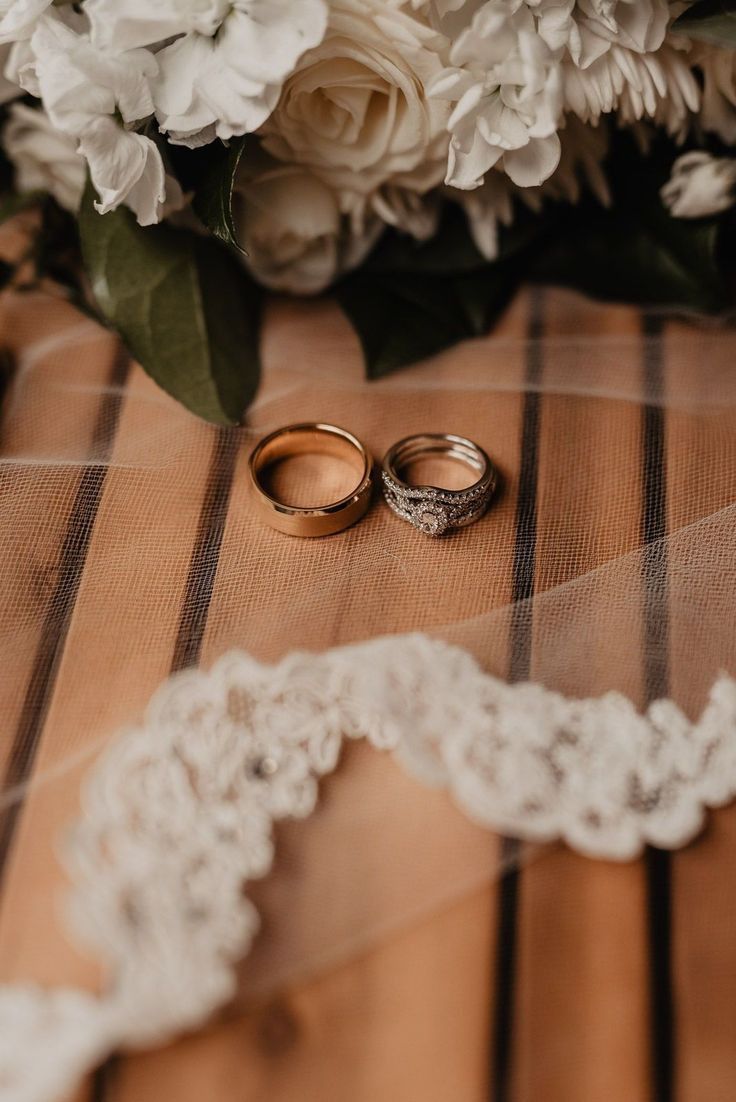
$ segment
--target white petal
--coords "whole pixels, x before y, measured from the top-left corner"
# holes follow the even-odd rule
[[[503,151],[497,147],[489,146],[478,134],[469,152],[463,152],[451,144],[446,183],[462,190],[471,190],[481,185],[486,173],[499,161]]]
[[[198,146],[203,132],[226,140],[234,136],[257,130],[269,116],[279,97],[279,86],[263,86],[227,69],[221,64],[217,41],[193,33],[180,39],[159,53],[160,76],[153,89],[157,117],[161,128],[182,144]]]
[[[660,193],[663,201],[675,217],[692,219],[715,215],[732,207],[736,199],[736,160],[729,158],[716,158],[704,151],[694,151],[680,157],[673,166],[671,177]]]
[[[479,115],[477,123],[479,133],[489,145],[496,145],[503,149],[508,150],[518,148],[526,144],[529,139],[528,131],[517,112],[505,106],[500,100],[496,100],[488,110]]]
[[[159,150],[150,139],[122,128],[112,118],[103,117],[94,121],[86,130],[79,143],[79,151],[87,160],[92,181],[100,200],[94,204],[101,215],[115,209],[124,202],[133,209],[141,226],[159,222],[161,209],[165,199],[165,171]]]
[[[475,111],[484,96],[483,86],[479,83],[475,83],[470,86],[463,93],[452,113],[448,121],[448,128],[451,132],[465,119]]]
[[[126,122],[136,122],[151,115],[153,108],[149,82],[157,68],[155,57],[146,50],[137,50],[111,55],[95,48],[86,36],[76,33],[58,20],[44,18],[40,22],[31,40],[39,89],[46,108],[54,124],[65,131],[79,135],[91,121],[102,115],[112,115],[118,112]]]
[[[504,156],[504,167],[511,180],[519,186],[525,188],[539,185],[551,176],[559,164],[561,149],[559,136],[555,134],[547,138],[533,139],[523,148],[508,152]]]
[[[86,0],[84,10],[90,21],[93,42],[101,47],[120,51],[157,44],[185,33],[196,31],[204,35],[214,35],[230,8],[230,4],[225,0],[164,0]]]
[[[426,87],[426,92],[429,97],[454,101],[458,101],[470,87],[477,83],[471,74],[459,69],[447,68],[436,74],[429,82]]]
[[[302,53],[322,40],[326,27],[327,11],[325,0],[301,0],[298,5],[291,0],[236,0],[234,8],[224,21],[216,37],[209,38],[197,33],[187,34],[156,54],[161,72],[153,90],[157,117],[161,128],[185,144],[200,144],[202,132],[213,133],[223,139],[255,131],[265,122],[278,101],[283,80],[292,72]]]
[[[39,18],[51,4],[53,0],[12,0],[9,5],[2,5],[7,9],[0,19],[0,44],[21,40],[30,36]]]
[[[281,83],[291,73],[302,54],[322,41],[327,25],[327,6],[324,0],[251,0],[235,0],[235,10],[226,20],[220,35],[224,63],[229,62],[253,80],[266,84]]]

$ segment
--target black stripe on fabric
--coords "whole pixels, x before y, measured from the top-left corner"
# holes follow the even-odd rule
[[[171,667],[174,672],[198,663],[218,566],[221,546],[228,510],[238,445],[237,430],[223,428],[219,429],[214,449],[196,538],[190,562],[185,593]]]
[[[510,679],[518,682],[529,678],[531,662],[531,634],[528,608],[520,604],[533,596],[536,564],[538,455],[540,413],[540,395],[537,388],[541,380],[542,368],[541,340],[543,332],[543,306],[542,291],[535,289],[531,300],[525,381],[528,388],[524,402],[520,451],[520,469],[515,528],[515,543],[513,564]]]
[[[505,1102],[509,1096],[512,1050],[514,1007],[514,987],[516,975],[517,921],[519,901],[520,876],[518,865],[520,847],[517,839],[503,838],[501,844],[502,873],[498,889],[498,909],[496,929],[494,1013],[493,1023],[491,1084],[491,1098],[496,1102]]]
[[[528,387],[524,402],[520,448],[520,469],[515,524],[515,542],[513,563],[509,674],[512,682],[529,678],[531,662],[531,626],[528,606],[520,604],[533,596],[536,561],[538,458],[540,395],[536,389],[542,374],[541,338],[543,331],[543,293],[535,287],[531,295],[525,380]],[[493,1033],[491,1048],[492,1063],[490,1079],[491,1096],[494,1102],[507,1102],[510,1088],[514,1009],[514,988],[516,972],[518,911],[521,874],[518,865],[520,846],[516,839],[503,838],[501,844],[502,873],[498,889],[498,910],[496,931]]]
[[[643,408],[642,483],[643,593],[644,671],[645,691],[649,702],[668,693],[668,585],[666,552],[663,541],[666,534],[666,427],[664,409],[655,402],[663,392],[662,324],[657,318],[645,318],[644,323],[644,366],[645,382],[652,401]],[[649,847],[645,855],[647,891],[652,1071],[652,1091],[655,1102],[672,1102],[674,1095],[675,1026],[671,950],[672,946],[672,894],[670,853]]]
[[[84,468],[79,482],[69,517],[57,569],[57,579],[46,613],[20,716],[3,781],[4,790],[12,789],[30,777],[52,696],[57,674],[74,608],[108,470],[107,464],[117,429],[122,401],[122,392],[130,367],[130,359],[123,347],[118,346],[108,381],[109,391],[102,397],[92,437],[92,453],[98,461]],[[0,883],[3,877],[23,801],[19,798],[6,810],[0,821]]]
[[[218,433],[214,448],[194,545],[192,551],[171,666],[172,673],[196,664],[199,660],[218,566],[222,541],[229,505],[238,447],[237,430],[221,428]],[[121,1062],[120,1055],[112,1054],[96,1069],[91,1078],[91,1102],[104,1102],[114,1089]]]

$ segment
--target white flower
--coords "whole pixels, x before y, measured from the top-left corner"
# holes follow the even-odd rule
[[[89,124],[80,138],[78,148],[89,164],[90,177],[100,199],[94,205],[101,215],[117,208],[123,202],[134,211],[141,226],[155,224],[161,219],[166,198],[166,176],[161,156],[155,144],[144,136],[121,128],[110,116],[101,115]]]
[[[519,0],[491,0],[477,11],[469,27],[454,41],[450,55],[451,65],[433,83],[429,93],[456,103],[448,124],[452,138],[446,183],[465,190],[480,186],[487,172],[499,163],[518,186],[536,186],[551,175],[560,160],[560,142],[557,133],[562,110],[561,71],[556,57],[538,33],[531,9]]]
[[[93,119],[102,115],[112,116],[118,113],[124,124],[134,124],[149,116],[154,111],[149,82],[157,70],[155,57],[146,50],[129,51],[119,54],[103,52],[92,45],[88,38],[54,19],[43,19],[31,39],[39,91],[51,119],[58,128],[79,136]]]
[[[646,118],[665,126],[672,135],[681,136],[689,124],[691,114],[700,106],[700,93],[685,54],[666,42],[656,53],[639,53],[630,49],[616,48],[606,52],[584,69],[568,61],[564,66],[564,107],[584,121],[596,123],[602,115],[617,111],[622,122],[627,125]]]
[[[9,117],[2,134],[2,144],[14,167],[16,187],[20,194],[39,190],[49,192],[67,211],[76,212],[80,205],[86,177],[84,161],[77,151],[75,140],[57,129],[42,109],[34,109],[22,104],[13,104],[9,111]]]
[[[610,191],[601,165],[608,148],[608,135],[603,126],[597,127],[585,125],[572,115],[565,119],[560,133],[561,143],[560,163],[554,174],[538,187],[516,188],[506,176],[497,170],[488,173],[482,187],[469,192],[451,191],[450,196],[464,208],[475,245],[486,259],[495,260],[498,254],[500,226],[510,226],[514,218],[514,199],[519,200],[534,212],[540,212],[545,200],[578,203],[584,186],[589,188],[603,206],[608,206],[611,201]]]
[[[646,117],[665,126],[672,135],[681,136],[688,126],[690,113],[699,106],[699,89],[692,74],[690,60],[682,55],[682,40],[665,41],[672,12],[666,0],[565,0],[529,0],[538,14],[540,32],[552,47],[563,47],[564,91],[564,108],[586,121],[598,122],[600,115],[619,111],[622,122],[629,124]]]
[[[85,13],[70,4],[59,7],[50,7],[45,3],[35,5],[33,18],[24,19],[22,33],[18,27],[12,35],[13,41],[6,41],[0,48],[0,65],[3,76],[3,103],[12,98],[11,90],[14,86],[14,95],[20,95],[24,90],[39,99],[41,94],[36,75],[34,52],[31,45],[32,35],[39,23],[52,21],[63,24],[73,30],[85,33],[89,27]],[[25,4],[16,4],[16,9],[24,8],[28,16],[31,9]],[[18,17],[19,11],[15,10],[12,14]],[[0,9],[4,0],[0,0]],[[44,15],[46,8],[49,13]]]
[[[704,151],[692,151],[678,158],[674,163],[670,179],[661,192],[662,200],[675,217],[691,219],[714,215],[731,208],[736,200],[736,158],[717,158]]]
[[[451,65],[430,90],[457,103],[450,122],[452,137],[447,183],[467,189],[479,186],[489,168],[500,167],[520,186],[538,186],[554,172],[560,152],[558,132],[563,114],[574,114],[584,121],[596,123],[603,114],[616,112],[626,125],[647,117],[677,137],[683,136],[701,100],[686,42],[665,39],[672,14],[667,0],[488,0],[479,6],[478,0],[430,0],[437,25],[457,28],[450,57]]]
[[[664,40],[670,17],[669,0],[577,0],[577,7],[581,14],[579,24],[583,30],[608,40],[615,45],[644,53],[656,51]]]
[[[102,214],[124,203],[134,211],[141,225],[148,225],[160,220],[166,196],[164,165],[154,141],[127,128],[149,116],[153,109],[149,83],[156,70],[156,58],[146,50],[131,50],[117,55],[97,49],[87,38],[54,19],[46,18],[41,20],[31,40],[36,81],[45,107],[52,122],[60,131],[77,139],[79,152],[87,159],[92,181],[100,197],[97,208]]]
[[[0,0],[0,43],[8,43],[21,40],[30,37],[40,17],[52,4],[53,0]]]
[[[665,42],[655,54],[641,55],[639,63],[646,66],[654,87],[656,103],[653,111],[647,99],[646,87],[640,90],[632,80],[627,83],[618,105],[619,123],[628,127],[641,119],[649,118],[655,125],[663,127],[672,137],[681,142],[685,139],[691,126],[694,114],[701,108],[701,91],[690,64],[690,59],[679,44]]]
[[[726,49],[703,45],[698,47],[695,58],[703,73],[704,83],[701,114],[700,119],[705,130],[716,134],[729,144],[736,143],[736,50]]]
[[[322,41],[327,19],[326,0],[234,0],[227,4],[167,1],[166,7],[180,11],[179,30],[188,30],[194,11],[199,17],[196,27],[158,52],[159,76],[154,85],[157,121],[173,142],[194,146],[255,131],[264,123],[277,103],[283,83],[305,51]],[[115,12],[126,11],[126,0],[115,1]],[[135,8],[143,7],[139,0],[127,0]]]
[[[650,53],[658,50],[664,40],[670,17],[668,0],[571,0],[526,0],[537,14],[539,32],[551,49],[566,48],[574,64],[584,69],[613,47],[641,53]]]
[[[415,201],[407,198],[396,204],[383,189],[387,187],[422,196],[442,180],[446,167],[448,139],[445,128],[449,111],[444,104],[427,101],[426,85],[443,68],[438,51],[448,44],[427,23],[398,2],[388,4],[383,0],[331,0],[329,27],[322,43],[304,56],[284,87],[280,103],[262,131],[264,146],[278,159],[307,166],[338,192],[341,209],[358,223],[374,208],[374,200],[384,205],[383,214]]]
[[[339,208],[336,194],[328,185],[303,167],[277,163],[255,170],[249,165],[239,176],[233,198],[233,208],[239,240],[247,251],[246,262],[258,279],[270,288],[300,294],[314,294],[324,289],[339,275],[361,263],[381,232],[382,226],[377,218],[372,219],[363,232],[356,234]]]
[[[232,6],[229,0],[147,0],[85,0],[85,10],[90,22],[93,41],[102,48],[123,50],[156,45],[190,32],[211,36],[216,33]]]

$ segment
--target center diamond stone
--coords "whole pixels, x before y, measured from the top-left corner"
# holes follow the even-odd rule
[[[414,516],[416,526],[426,534],[433,536],[441,535],[448,528],[448,518],[444,510],[441,506],[424,504],[415,508]]]

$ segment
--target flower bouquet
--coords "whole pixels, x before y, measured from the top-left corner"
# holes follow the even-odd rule
[[[33,247],[18,266],[4,265],[1,276],[21,290],[49,278],[111,325],[158,383],[200,416],[222,423],[239,422],[258,384],[258,330],[262,288],[311,296],[331,288],[361,338],[369,375],[383,374],[489,328],[521,280],[565,283],[597,295],[704,312],[721,312],[729,306],[725,245],[736,181],[736,160],[728,154],[736,139],[736,0],[236,0],[0,0],[3,218],[32,206]]]

